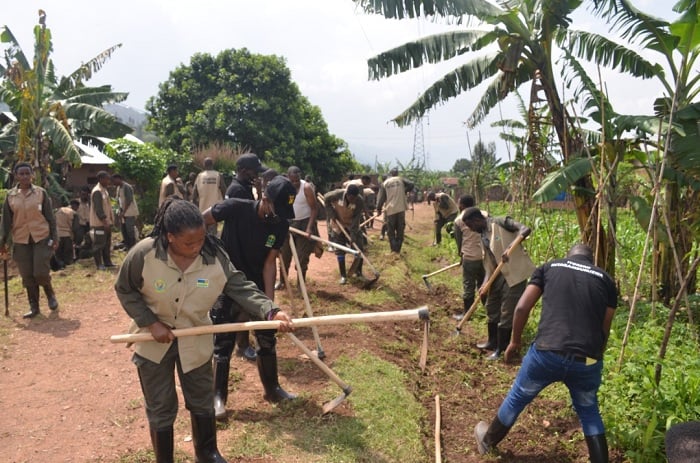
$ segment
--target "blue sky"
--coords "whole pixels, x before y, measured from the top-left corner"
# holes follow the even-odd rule
[[[369,57],[419,37],[454,27],[421,20],[390,21],[378,16],[365,15],[349,0],[200,0],[195,2],[180,0],[123,0],[117,3],[92,0],[24,0],[3,5],[2,24],[9,26],[27,53],[33,48],[32,29],[37,23],[39,7],[47,11],[47,25],[52,31],[54,47],[53,59],[59,74],[67,74],[108,47],[121,43],[121,47],[91,81],[94,85],[110,83],[116,91],[130,92],[126,105],[142,109],[147,99],[157,93],[158,85],[167,79],[170,71],[183,64],[196,52],[216,54],[223,49],[247,47],[253,53],[272,54],[284,57],[295,81],[312,104],[320,107],[331,133],[347,141],[357,159],[366,164],[408,162],[414,151],[414,127],[399,128],[389,121],[411,104],[425,88],[456,65],[457,61],[422,68],[379,81],[369,81],[366,62]],[[450,170],[456,159],[468,157],[467,140],[497,141],[499,131],[489,125],[500,118],[497,110],[479,127],[468,132],[464,124],[482,92],[476,89],[431,111],[423,123],[423,151],[430,170]],[[614,106],[620,112],[650,114],[652,101],[660,95],[660,87],[654,83],[631,79],[601,70]],[[633,2],[639,9],[667,18],[675,17],[670,2],[644,0]],[[583,12],[574,22],[577,29],[603,31],[600,21]],[[500,108],[504,118],[512,117],[514,103],[508,99]],[[498,141],[497,155],[507,160],[507,146]]]

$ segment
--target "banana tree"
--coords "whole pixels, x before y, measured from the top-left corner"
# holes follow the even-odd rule
[[[565,162],[582,155],[584,143],[573,117],[569,114],[559,94],[557,81],[558,73],[554,69],[555,38],[569,30],[572,14],[584,0],[555,0],[544,2],[540,0],[502,0],[494,4],[486,0],[353,0],[364,7],[365,12],[382,14],[388,18],[397,18],[425,16],[439,16],[458,19],[458,24],[469,24],[469,20],[478,20],[489,28],[466,28],[424,37],[379,54],[368,61],[370,78],[380,79],[430,63],[435,63],[459,57],[463,59],[455,68],[429,87],[415,102],[392,120],[399,126],[407,125],[431,108],[443,103],[463,92],[488,82],[486,89],[468,120],[470,126],[478,125],[497,104],[523,84],[529,83],[538,85],[548,106],[552,124]],[[604,265],[607,260],[606,241],[598,238],[606,234],[596,215],[594,189],[589,176],[577,180],[574,195],[577,208],[577,219],[583,240],[595,246],[598,264]],[[467,61],[463,56],[477,51],[479,55]],[[645,68],[645,77],[651,77],[654,73]]]
[[[80,154],[73,142],[75,138],[83,136],[102,136],[118,138],[132,131],[129,127],[117,121],[115,117],[101,108],[103,104],[123,101],[129,94],[113,92],[110,86],[88,87],[84,84],[105,62],[120,45],[113,46],[82,65],[70,75],[58,79],[51,59],[52,45],[50,29],[46,27],[46,13],[39,9],[39,23],[34,29],[34,57],[31,65],[11,30],[5,25],[0,31],[0,42],[7,44],[4,54],[4,64],[0,64],[0,100],[8,105],[17,120],[6,125],[0,133],[0,146],[13,148],[9,151],[3,150],[5,164],[10,165],[16,161],[30,162],[34,167],[39,182],[45,184],[54,162],[75,166],[80,165]]]
[[[635,123],[640,131],[650,131],[655,135],[647,142],[656,148],[658,155],[656,162],[663,175],[661,212],[668,222],[669,236],[676,240],[659,241],[657,252],[661,294],[667,303],[678,290],[682,276],[687,272],[693,242],[698,242],[698,235],[689,228],[698,220],[699,199],[696,187],[698,169],[693,167],[697,160],[695,152],[700,141],[695,126],[699,119],[692,119],[698,114],[689,109],[700,92],[700,79],[695,64],[700,53],[700,24],[696,0],[680,0],[672,9],[680,14],[673,22],[654,17],[639,10],[628,0],[598,0],[594,12],[609,21],[612,30],[620,33],[621,38],[658,56],[658,63],[651,63],[628,47],[596,34],[569,31],[565,41],[572,53],[636,77],[646,76],[646,69],[652,69],[654,78],[661,84],[664,95],[654,102],[655,120],[642,116],[617,116],[615,122],[620,125]],[[689,286],[690,291],[696,287],[694,279]]]

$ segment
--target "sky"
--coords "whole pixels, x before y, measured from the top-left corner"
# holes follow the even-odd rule
[[[498,139],[500,129],[489,126],[492,122],[516,116],[514,100],[509,99],[493,110],[486,122],[471,130],[464,125],[484,89],[474,89],[430,111],[419,126],[399,128],[390,120],[403,111],[432,83],[466,59],[456,58],[445,63],[423,67],[378,81],[368,81],[368,58],[417,38],[460,27],[428,20],[388,20],[379,15],[366,15],[350,0],[125,0],[117,2],[94,0],[25,0],[4,3],[0,23],[9,27],[28,56],[33,52],[32,28],[38,23],[38,9],[47,13],[47,26],[51,29],[54,49],[52,56],[58,75],[66,75],[111,46],[123,44],[88,84],[93,85],[111,84],[114,91],[129,92],[125,105],[143,110],[148,98],[157,95],[159,84],[168,80],[169,73],[181,65],[187,65],[192,55],[199,52],[215,55],[228,48],[245,48],[254,53],[283,57],[303,95],[320,108],[332,134],[346,141],[357,160],[364,164],[408,164],[415,154],[431,170],[450,170],[458,158],[469,158],[470,147],[479,139],[486,143],[497,142],[497,156],[506,161],[512,149]],[[654,98],[660,96],[660,87],[652,82],[632,79],[602,69],[602,75],[615,109],[620,113],[650,114]],[[674,17],[671,1],[637,0],[633,3],[642,10],[669,19]],[[586,13],[576,16],[574,28],[603,32],[601,22]]]

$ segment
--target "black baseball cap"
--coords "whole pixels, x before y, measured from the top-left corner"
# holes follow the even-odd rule
[[[263,165],[257,155],[253,153],[242,154],[237,160],[236,163],[238,170],[244,169],[248,169],[256,171],[257,173],[261,173],[268,169]]]
[[[293,206],[297,193],[296,189],[286,177],[278,175],[267,183],[265,191],[265,196],[274,203],[275,214],[284,219],[289,220],[294,219],[295,215]]]

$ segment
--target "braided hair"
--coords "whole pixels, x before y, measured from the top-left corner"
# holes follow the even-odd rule
[[[149,236],[153,238],[156,242],[160,241],[163,246],[166,250],[168,245],[167,234],[170,233],[176,235],[186,230],[196,229],[204,226],[204,220],[197,206],[190,202],[177,197],[169,197],[163,203],[158,210],[155,217],[153,229]],[[204,247],[213,254],[216,254],[219,240],[207,233],[205,237]]]

